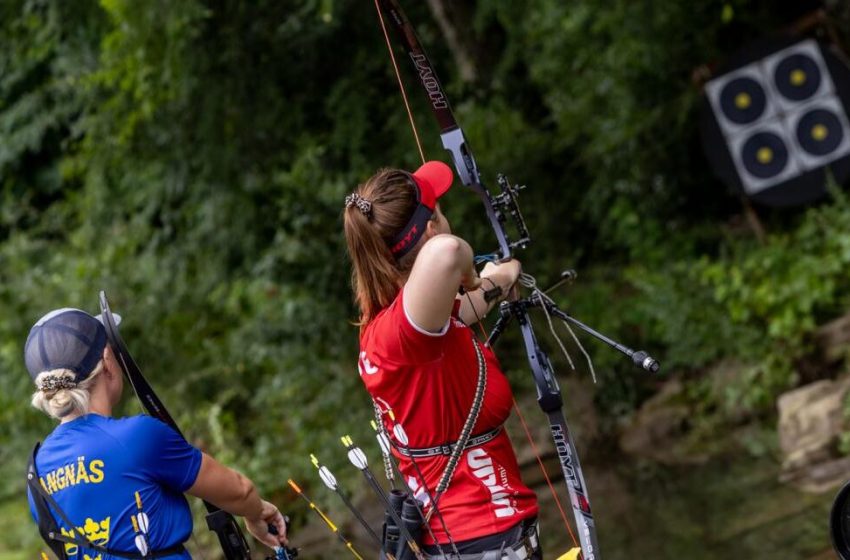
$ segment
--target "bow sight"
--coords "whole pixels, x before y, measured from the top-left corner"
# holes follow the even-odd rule
[[[511,185],[505,175],[499,174],[497,178],[500,194],[493,196],[486,192],[490,198],[492,207],[497,220],[501,224],[502,234],[509,250],[508,257],[514,249],[525,249],[531,241],[531,237],[519,207],[518,199],[519,191],[525,189],[526,185]],[[505,230],[505,226],[509,216],[518,235],[517,239],[512,241]]]

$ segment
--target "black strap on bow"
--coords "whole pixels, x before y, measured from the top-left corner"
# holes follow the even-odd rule
[[[177,424],[149,383],[132,357],[120,334],[109,306],[105,292],[101,291],[99,295],[103,323],[105,327],[108,341],[123,372],[128,379],[143,407],[149,414],[170,426],[185,439]],[[226,560],[251,560],[250,548],[242,530],[233,515],[204,500],[204,505],[207,511],[206,522],[209,529],[216,533]],[[298,554],[297,549],[285,547],[278,547],[277,552],[279,558],[295,558]],[[269,533],[277,534],[276,528],[269,524]]]
[[[183,436],[178,426],[133,359],[119,332],[107,300],[105,292],[101,291],[99,297],[103,323],[105,327],[109,344],[119,364],[147,413],[168,425]],[[204,505],[208,513],[206,519],[208,528],[215,532],[227,560],[251,560],[250,549],[241,528],[232,514],[223,510],[204,500]]]

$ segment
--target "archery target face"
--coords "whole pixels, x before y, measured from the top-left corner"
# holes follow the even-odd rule
[[[806,102],[834,92],[834,86],[818,45],[814,40],[808,40],[782,50],[764,59],[762,65],[777,104],[784,111],[792,111],[802,102]]]
[[[752,126],[761,119],[773,117],[776,112],[772,101],[764,87],[762,76],[756,69],[747,67],[726,75],[723,80],[713,80],[706,85],[706,89],[713,106],[719,115],[718,121],[725,133],[732,134]]]
[[[833,95],[801,107],[789,114],[787,120],[790,131],[797,147],[797,155],[806,170],[823,166],[834,160],[850,154],[850,125],[848,125],[847,117],[842,105]]]
[[[709,81],[705,87],[708,103],[730,156],[741,186],[746,194],[753,196],[772,188],[771,201],[781,200],[779,190],[791,185],[795,203],[806,199],[804,186],[791,184],[799,177],[808,174],[807,186],[813,183],[810,171],[823,173],[824,166],[850,155],[850,124],[819,43],[809,39],[778,50]],[[821,195],[824,190],[822,185],[812,189],[811,199]]]
[[[787,140],[787,133],[778,118],[748,130],[742,134],[737,134],[729,139],[729,143],[737,169],[746,173],[748,180],[748,192],[754,193],[799,174],[800,168],[796,160],[792,155],[794,148]]]

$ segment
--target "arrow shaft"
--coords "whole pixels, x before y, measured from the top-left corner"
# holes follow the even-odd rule
[[[362,515],[354,506],[350,501],[350,499],[341,491],[337,490],[336,492],[346,506],[361,524],[371,537],[378,545],[380,548],[381,544],[381,540]]]
[[[445,554],[442,549],[430,525],[429,518],[425,513],[415,495],[413,497],[417,511],[425,521],[424,525],[431,538],[439,549],[442,557],[445,558]],[[433,504],[437,516],[453,550],[454,554],[460,557],[460,554],[445,522],[445,521],[436,504]],[[415,463],[415,459],[411,458],[414,463],[417,474],[422,484],[424,492],[430,497],[430,491],[424,478],[421,471]],[[404,475],[396,463],[392,460],[391,463],[399,477],[403,481]]]
[[[418,560],[425,560],[418,545],[412,537],[400,517],[395,511],[387,495],[366,463],[360,466],[352,462],[363,474],[368,483],[384,504],[391,517],[398,527],[402,536]],[[343,441],[347,441],[346,446],[349,452],[360,450],[353,445],[351,438],[347,436]]]
[[[359,560],[364,560],[362,556],[357,552],[353,545],[340,531],[330,518],[298,487],[290,480],[290,486],[296,493],[298,495],[309,504],[310,508],[317,514],[332,531],[353,556]]]

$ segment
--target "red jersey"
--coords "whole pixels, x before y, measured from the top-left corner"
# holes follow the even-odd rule
[[[493,352],[475,339],[471,329],[458,319],[459,303],[441,333],[430,333],[419,328],[407,317],[404,309],[402,291],[390,305],[379,313],[363,330],[360,340],[359,372],[368,391],[382,410],[392,408],[396,419],[406,430],[411,448],[427,448],[456,442],[473,403],[478,373],[478,362],[473,343],[482,348],[487,366],[487,383],[482,407],[471,435],[476,436],[501,426],[511,413],[512,391]],[[538,511],[536,495],[521,480],[516,458],[508,435],[502,430],[493,440],[464,451],[446,492],[439,499],[438,508],[454,541],[474,539],[507,530],[524,519],[536,516]],[[425,478],[427,489],[433,494],[450,458],[446,454],[414,459]],[[409,458],[396,454],[407,483],[421,501],[430,507],[430,498]],[[430,523],[437,540],[445,544],[448,540],[437,515],[433,515]],[[385,415],[385,427],[392,438],[392,424]],[[425,544],[434,544],[426,533]]]

